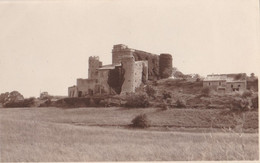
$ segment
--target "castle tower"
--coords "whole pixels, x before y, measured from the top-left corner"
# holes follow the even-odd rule
[[[135,92],[134,80],[135,76],[135,61],[133,56],[128,56],[130,57],[126,57],[122,58],[122,68],[124,72],[124,82],[122,86],[121,93],[121,94],[125,94],[127,92]]]
[[[160,77],[163,78],[167,78],[171,76],[172,76],[172,55],[170,54],[162,53],[164,54],[160,54],[159,59],[159,69]]]
[[[101,67],[102,66],[102,62],[99,61],[99,57],[95,56],[91,56],[90,58],[89,56],[89,62],[88,77],[90,79],[97,79],[98,77],[98,73],[97,69]]]
[[[129,48],[125,45],[121,44],[117,44],[119,45],[115,45],[113,46],[112,55],[112,63],[113,65],[118,64],[120,64],[122,60],[122,58],[129,57],[133,56],[133,53],[135,50]]]

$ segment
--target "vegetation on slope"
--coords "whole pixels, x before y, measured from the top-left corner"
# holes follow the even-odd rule
[[[5,162],[9,161],[13,162],[16,161],[23,162],[28,161],[32,162],[45,161],[136,161],[161,161],[220,160],[258,160],[258,134],[234,133],[226,128],[223,133],[207,133],[202,130],[198,133],[178,132],[169,132],[171,125],[187,126],[210,126],[211,118],[220,114],[220,110],[214,109],[210,110],[180,109],[173,109],[165,111],[159,111],[155,108],[145,109],[103,108],[87,108],[69,109],[47,108],[16,108],[12,109],[0,109],[0,117],[1,121],[0,125],[1,161]],[[117,128],[116,127],[102,128],[100,126],[130,124],[133,118],[144,112],[150,120],[152,126],[159,125],[170,125],[164,131],[157,132],[152,129],[141,130]],[[215,119],[215,124],[227,126],[234,122],[227,114]],[[255,125],[258,124],[256,120],[252,121],[258,115],[251,112],[245,112],[245,126],[251,126],[250,121]]]

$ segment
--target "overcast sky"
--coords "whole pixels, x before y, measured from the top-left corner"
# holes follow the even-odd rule
[[[26,97],[34,96],[38,97],[41,91],[46,91],[54,95],[67,95],[67,87],[75,85],[77,78],[87,78],[88,66],[88,57],[94,55],[100,57],[104,64],[111,64],[112,57],[111,50],[115,44],[126,44],[128,47],[158,54],[163,53],[170,53],[173,57],[173,66],[177,68],[184,73],[198,73],[202,75],[214,73],[231,73],[244,72],[248,74],[254,72],[258,75],[260,59],[259,54],[259,5],[258,0],[191,0],[139,1],[110,0],[104,1],[100,0],[96,1],[0,1],[0,93],[17,90]]]

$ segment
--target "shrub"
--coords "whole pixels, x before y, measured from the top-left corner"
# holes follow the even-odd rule
[[[205,96],[209,96],[210,90],[210,88],[208,87],[204,87],[203,89],[202,87],[201,94],[201,95]]]
[[[248,100],[247,99],[239,98],[234,98],[231,102],[231,110],[235,110],[242,111],[246,110],[250,108],[250,104]]]
[[[141,114],[137,116],[131,121],[132,123],[132,127],[141,128],[145,128],[150,127],[150,121],[148,119],[146,114]]]
[[[4,107],[30,107],[35,105],[35,99],[36,98],[32,97],[30,98],[29,98],[15,102],[16,101],[11,101],[4,104]]]
[[[257,96],[253,98],[252,99],[252,107],[256,109],[258,109],[258,96]]]
[[[242,96],[243,98],[250,97],[252,96],[252,92],[248,90],[247,90],[243,92]]]
[[[172,68],[167,68],[162,72],[161,77],[162,78],[167,78],[171,76],[172,76]]]
[[[186,108],[186,102],[184,100],[180,99],[179,98],[176,102],[176,107],[179,108]]]
[[[166,99],[171,98],[171,93],[169,92],[164,91],[163,94],[163,99]]]
[[[155,98],[156,92],[156,91],[151,85],[147,85],[146,88],[146,92],[149,97],[151,97]]]
[[[126,100],[126,104],[124,104],[128,107],[133,107],[137,108],[142,107],[147,107],[149,106],[149,102],[147,94],[145,93],[139,92],[141,93],[132,93],[127,95]]]
[[[161,106],[162,110],[168,110],[169,108],[169,106],[171,102],[171,100],[167,99],[169,100],[162,100],[162,101],[159,106],[160,108]]]

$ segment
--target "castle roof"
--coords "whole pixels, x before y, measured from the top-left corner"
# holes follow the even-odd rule
[[[217,74],[207,75],[207,77],[202,81],[219,81],[234,82],[244,82],[245,80],[245,78],[246,74],[242,73],[238,74]]]
[[[99,70],[108,70],[115,69],[116,66],[121,66],[121,62],[120,64],[114,64],[116,65],[111,64],[105,65],[100,68],[97,69]]]

